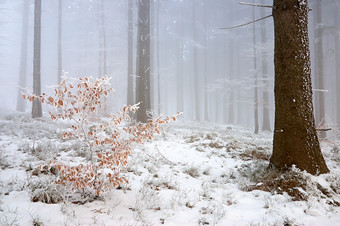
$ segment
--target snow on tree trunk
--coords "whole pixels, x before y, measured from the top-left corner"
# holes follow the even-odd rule
[[[274,59],[275,67],[275,122],[273,146],[273,153],[270,160],[271,165],[280,169],[284,169],[293,165],[312,174],[326,173],[329,171],[322,155],[315,127],[315,123],[313,113],[312,92],[308,30],[308,14],[309,10],[307,0],[274,0],[274,7],[273,11],[274,23],[275,45]]]
[[[137,43],[137,66],[136,89],[136,100],[140,107],[136,115],[137,121],[145,123],[149,120],[148,112],[151,108],[150,95],[150,37],[150,0],[138,0],[138,20]]]

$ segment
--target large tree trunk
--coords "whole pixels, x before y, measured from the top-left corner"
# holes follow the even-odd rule
[[[28,32],[29,12],[29,2],[28,0],[24,0],[23,9],[22,25],[21,50],[20,66],[19,79],[18,95],[17,100],[17,108],[16,106],[17,111],[24,112],[26,108],[26,101],[23,99],[22,94],[23,90],[26,86],[26,82],[27,64],[27,50]]]
[[[280,169],[284,169],[293,165],[312,174],[326,173],[329,171],[323,158],[320,148],[318,138],[316,132],[313,111],[312,93],[308,28],[308,16],[309,8],[306,0],[274,0],[274,7],[273,11],[274,23],[275,45],[274,59],[275,67],[275,124],[273,146],[273,153],[270,160],[271,165]]]
[[[267,42],[266,31],[266,24],[264,19],[261,23],[261,33],[262,53],[262,69],[263,89],[263,108],[262,106],[263,111],[262,130],[263,131],[271,131],[270,124],[269,101],[269,96],[268,89],[269,91],[268,82],[268,71],[267,56],[267,52],[265,46]],[[265,11],[263,7],[261,10],[261,17],[265,17]],[[263,5],[265,4],[264,0],[262,0],[261,3]]]
[[[150,118],[147,112],[151,109],[150,92],[150,31],[150,0],[138,0],[138,21],[137,44],[137,64],[136,91],[136,99],[137,103],[140,103],[140,107],[137,113],[137,121],[143,123],[147,122]]]
[[[35,0],[34,19],[34,47],[33,68],[33,91],[35,95],[40,96],[41,94],[41,68],[40,64],[41,54],[41,0]],[[43,116],[42,115],[42,111],[41,102],[38,100],[34,100],[32,106],[32,117],[34,118]]]
[[[133,105],[134,103],[133,74],[133,48],[134,50],[133,41],[133,0],[128,0],[128,48],[128,56],[127,75],[127,104],[129,105]]]
[[[60,84],[62,75],[62,0],[59,0],[58,11],[58,84]]]

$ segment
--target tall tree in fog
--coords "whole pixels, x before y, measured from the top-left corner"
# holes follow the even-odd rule
[[[255,23],[253,23],[253,49],[254,55],[253,53],[254,71],[254,120],[255,126],[254,133],[257,134],[258,134],[259,130],[259,122],[258,103],[258,81],[257,75],[258,73],[257,64],[256,41],[256,30]],[[255,10],[253,6],[252,10],[252,14],[253,22],[255,19]],[[254,1],[253,2],[254,4]]]
[[[336,117],[337,127],[340,128],[340,8],[339,10],[340,5],[338,1],[339,0],[334,0],[333,13],[335,14],[333,15],[334,21],[334,25],[336,29],[335,36],[334,34],[335,41],[334,39],[335,44],[334,48],[335,54],[335,67],[336,87]]]
[[[27,50],[28,32],[29,12],[29,2],[31,2],[27,0],[23,0],[23,9],[22,24],[21,45],[20,69],[19,72],[19,85],[18,90],[17,105],[16,107],[17,111],[24,112],[26,108],[26,102],[22,97],[22,89],[25,88],[26,84],[27,64]]]
[[[193,33],[193,39],[194,43],[193,48],[193,65],[194,85],[194,89],[195,97],[194,95],[195,101],[195,120],[199,121],[201,120],[200,113],[200,94],[199,79],[200,79],[198,71],[198,44],[197,45],[198,39],[197,35],[198,25],[197,10],[196,8],[198,4],[196,4],[198,3],[193,1],[192,4],[192,19],[193,27],[192,25]]]
[[[148,111],[151,109],[150,92],[150,30],[150,0],[138,0],[138,15],[137,38],[137,61],[136,92],[136,99],[137,103],[140,103],[140,107],[136,114],[136,118],[138,122],[146,123],[149,119]]]
[[[207,121],[209,120],[209,99],[207,87],[208,83],[208,53],[207,48],[208,50],[207,41],[208,37],[207,22],[208,19],[207,14],[207,8],[206,6],[202,6],[204,7],[204,12],[203,18],[204,22],[203,23],[204,29],[203,44],[204,50],[203,57],[204,57],[203,61],[203,65],[204,69],[203,68],[204,84],[204,88],[203,86],[204,92],[204,120]]]
[[[159,31],[160,27],[159,25],[160,7],[160,1],[157,1],[157,10],[155,10],[156,12],[156,35],[157,39],[156,42],[156,46],[157,68],[157,95],[158,105],[157,103],[158,115],[162,114],[161,113],[161,108],[160,110],[161,102],[161,91],[160,86],[161,88],[160,68],[160,46],[159,48],[160,40]]]
[[[273,11],[274,23],[275,47],[274,53],[275,73],[275,122],[273,146],[273,152],[270,161],[271,165],[280,169],[284,169],[293,165],[312,174],[325,173],[329,171],[322,155],[316,131],[313,110],[310,59],[308,32],[308,16],[309,8],[306,0],[274,0],[274,7]]]
[[[62,75],[62,0],[59,0],[58,5],[58,84],[60,84]]]
[[[107,61],[106,42],[106,36],[105,17],[104,4],[104,0],[102,0],[98,3],[99,5],[99,14],[98,16],[100,21],[99,22],[99,28],[100,26],[99,35],[99,76],[106,75],[107,75]]]
[[[41,0],[35,0],[34,11],[34,40],[33,71],[33,93],[38,96],[40,96],[41,92]],[[38,100],[34,100],[32,104],[32,117],[34,118],[43,116],[42,115],[42,111],[41,102]]]
[[[262,103],[263,101],[262,110],[263,114],[262,121],[262,130],[265,131],[271,131],[270,123],[269,102],[269,94],[268,89],[269,91],[268,82],[268,71],[267,54],[266,45],[267,41],[266,32],[266,20],[261,21],[261,37],[262,49],[261,47],[262,53],[262,73],[263,85],[263,89],[262,98],[263,96]],[[265,9],[261,7],[261,17],[262,19],[265,15]],[[261,3],[263,5],[265,4],[264,0],[262,0]]]
[[[234,45],[233,36],[230,32],[229,48],[229,52],[228,50],[229,56],[229,64],[227,64],[229,68],[228,73],[229,78],[226,79],[230,79],[230,84],[231,84],[229,92],[229,99],[227,103],[228,107],[228,116],[227,123],[232,124],[234,123],[234,78]],[[230,20],[232,24],[233,22],[233,7],[230,6],[230,10],[229,15],[230,13]]]
[[[133,51],[134,47],[133,36],[133,0],[128,0],[128,5],[127,9],[128,17],[128,57],[127,74],[127,104],[129,105],[133,105],[134,103],[134,98],[133,79]]]
[[[314,14],[315,39],[314,43],[315,47],[315,64],[314,69],[315,77],[315,87],[317,91],[315,94],[315,116],[316,124],[323,128],[325,121],[325,101],[324,82],[324,64],[323,59],[324,61],[323,48],[323,35],[322,12],[322,8],[321,0],[315,0],[316,2]],[[319,134],[320,137],[323,138],[327,135],[323,130]]]

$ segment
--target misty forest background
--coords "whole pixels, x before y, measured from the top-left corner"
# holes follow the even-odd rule
[[[154,113],[169,115],[179,111],[185,112],[183,117],[188,120],[207,121],[226,123],[268,131],[273,130],[274,98],[274,65],[273,58],[274,46],[273,21],[271,17],[256,23],[232,29],[223,29],[246,23],[270,15],[272,9],[240,5],[238,0],[164,0],[151,2],[151,35],[151,105]],[[112,77],[111,84],[117,91],[108,101],[108,112],[115,112],[129,102],[136,103],[135,98],[137,29],[137,0],[77,0],[61,1],[53,1],[42,1],[41,34],[41,91],[48,93],[53,91],[47,87],[58,83],[58,77],[63,70],[70,77],[82,77],[87,76],[100,77],[104,75]],[[340,125],[340,80],[340,46],[340,2],[336,0],[309,0],[309,6],[312,10],[309,15],[309,31],[311,54],[315,120],[318,128],[335,128]],[[34,0],[0,0],[0,112],[19,110],[31,112],[30,103],[21,102],[20,86],[32,91],[33,81],[33,50]],[[271,5],[273,1],[261,0],[262,4]],[[129,78],[133,85],[128,87]],[[61,26],[58,30],[58,24],[61,20]]]

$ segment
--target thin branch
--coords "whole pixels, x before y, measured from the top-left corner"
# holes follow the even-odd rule
[[[330,128],[326,128],[322,129],[324,128],[318,128],[320,129],[316,129],[316,131],[329,131],[333,129]]]
[[[269,15],[256,20],[243,24],[231,27],[223,28],[219,28],[220,30],[231,29],[232,29],[248,25],[254,23],[258,22],[259,21],[263,20],[272,16],[272,14]]]
[[[267,5],[255,4],[253,3],[239,2],[240,5],[246,5],[258,7],[262,7],[275,9],[276,7],[275,6]]]

